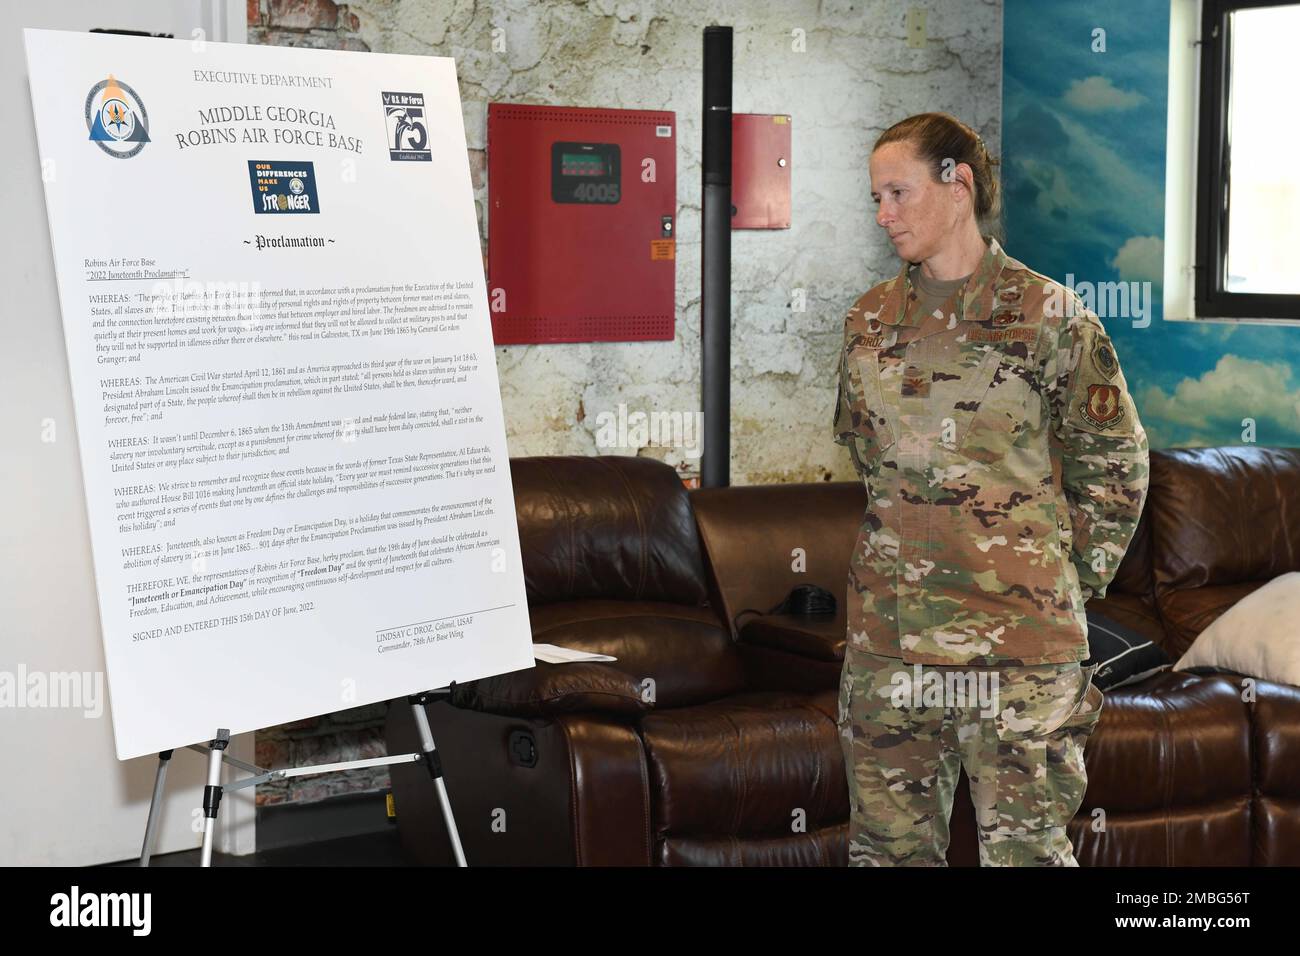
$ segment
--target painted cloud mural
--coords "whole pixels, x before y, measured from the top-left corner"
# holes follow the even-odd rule
[[[1086,4],[1005,0],[1002,164],[1007,252],[1038,271],[1073,285],[1100,316],[1115,345],[1153,448],[1244,444],[1248,440],[1272,446],[1300,446],[1300,386],[1292,372],[1300,355],[1300,327],[1163,321],[1162,277],[1169,0],[1091,0]]]

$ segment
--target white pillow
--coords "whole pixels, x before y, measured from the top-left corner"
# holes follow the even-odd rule
[[[1202,632],[1175,666],[1175,671],[1197,666],[1217,667],[1275,682],[1300,686],[1300,572],[1289,572],[1270,581],[1240,600]]]

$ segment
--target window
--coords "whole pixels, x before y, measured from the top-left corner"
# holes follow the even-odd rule
[[[1200,30],[1200,92],[1197,155],[1195,282],[1195,309],[1197,316],[1235,318],[1300,318],[1300,170],[1300,126],[1296,122],[1295,96],[1300,88],[1300,3],[1280,3],[1276,0],[1203,0]]]

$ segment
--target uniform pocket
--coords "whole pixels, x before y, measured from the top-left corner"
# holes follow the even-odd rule
[[[990,463],[1001,461],[1027,430],[1037,428],[1041,421],[1041,402],[1031,383],[1036,373],[1034,363],[1011,352],[992,347],[986,355],[978,370],[964,404],[977,403],[966,427],[964,437],[959,444],[959,452],[966,457]]]
[[[1083,749],[1100,716],[1104,695],[1091,682],[1098,665],[1063,667],[1054,679],[1043,681],[1043,668],[1026,668],[1028,683],[1013,694],[1012,715],[1005,709],[999,714],[993,773],[997,782],[994,803],[995,827],[1000,833],[1024,836],[1066,826],[1082,806],[1087,780]],[[1064,696],[1052,696],[1059,690]]]
[[[997,738],[1001,740],[1026,739],[1045,736],[1056,730],[1077,714],[1087,699],[1092,677],[1098,665],[1084,666],[1077,662],[1008,668],[1000,671],[994,720]]]
[[[1092,681],[1100,664],[1093,664],[1082,668],[1086,681],[1083,697],[1061,727],[1074,732],[1082,732],[1085,738],[1094,730],[1100,718],[1104,705],[1104,693]]]
[[[853,419],[854,429],[867,445],[867,450],[871,453],[881,452],[893,445],[895,438],[887,417],[880,376],[880,348],[854,348],[849,355],[849,365],[852,373],[856,378],[857,393],[859,400]]]

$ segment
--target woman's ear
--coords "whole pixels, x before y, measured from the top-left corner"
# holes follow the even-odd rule
[[[963,162],[957,164],[952,171],[951,181],[961,187],[967,199],[973,202],[974,194],[973,171],[969,164]]]

